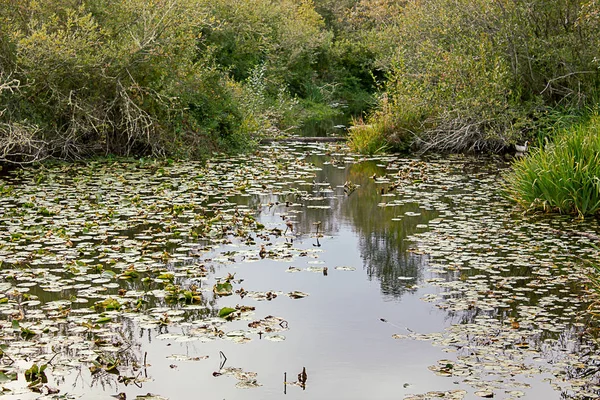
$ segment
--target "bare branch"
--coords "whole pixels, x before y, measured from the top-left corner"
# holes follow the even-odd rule
[[[547,91],[551,87],[552,83],[569,77],[574,75],[583,74],[587,74],[598,73],[595,71],[575,71],[549,80],[546,86],[540,93],[540,95]]]
[[[12,92],[10,93],[14,93],[14,91],[20,87],[20,81],[16,79],[10,79],[10,75],[9,75],[5,78],[3,73],[0,72],[0,93],[1,93],[6,90]]]
[[[498,151],[507,145],[500,137],[498,140],[490,140],[489,135],[489,131],[491,127],[498,124],[498,121],[488,120],[475,120],[447,115],[443,115],[432,122],[433,127],[426,130],[415,137],[414,143],[423,153],[432,150],[443,152],[450,152],[479,151],[483,150]]]
[[[21,165],[38,162],[48,157],[47,150],[48,146],[47,142],[36,138],[39,132],[39,128],[33,125],[25,125],[13,123],[9,124],[5,123],[0,123],[0,162],[11,163]]]

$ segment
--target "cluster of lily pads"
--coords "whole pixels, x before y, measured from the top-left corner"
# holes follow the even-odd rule
[[[288,153],[287,148],[266,148],[260,157],[216,158],[206,165],[190,162],[178,164],[167,161],[126,160],[114,162],[93,162],[20,169],[2,177],[0,203],[0,314],[0,340],[3,344],[0,356],[0,384],[3,390],[17,395],[31,390],[52,396],[59,390],[48,385],[45,375],[49,370],[56,381],[85,365],[95,377],[117,372],[121,383],[141,383],[144,379],[139,372],[146,367],[139,344],[130,341],[122,332],[125,326],[157,330],[157,339],[202,340],[228,339],[241,343],[251,340],[249,334],[258,333],[273,341],[284,340],[280,333],[288,328],[284,318],[269,316],[257,319],[252,306],[218,307],[217,299],[231,295],[259,300],[271,300],[282,294],[298,300],[309,295],[302,292],[248,291],[231,275],[219,278],[214,275],[219,266],[235,261],[250,262],[265,257],[286,260],[298,254],[299,250],[271,243],[285,233],[280,227],[266,227],[255,219],[262,208],[274,207],[273,203],[262,204],[261,199],[278,196],[290,210],[300,200],[311,201],[313,196],[305,189],[312,186],[315,167],[303,159],[301,152]],[[248,250],[235,255],[221,254],[214,257],[215,249],[232,244],[243,244]],[[249,320],[249,331],[228,331],[224,325],[235,319]],[[178,326],[182,321],[187,323],[187,332],[178,336],[161,331],[166,327]],[[269,244],[269,253],[260,253],[258,243]],[[17,377],[24,374],[27,379],[27,387],[18,384]],[[233,195],[242,200],[235,203],[228,202]]]
[[[576,222],[561,216],[524,216],[500,196],[502,164],[467,160],[459,156],[389,166],[388,184],[394,184],[397,195],[381,206],[390,206],[415,201],[436,211],[439,216],[428,223],[427,229],[411,236],[413,253],[428,254],[430,278],[424,283],[439,288],[436,294],[428,294],[422,298],[447,311],[453,322],[444,332],[422,334],[411,332],[394,334],[395,339],[429,340],[453,356],[452,360],[443,360],[430,368],[436,375],[451,377],[473,386],[480,397],[521,398],[528,387],[527,377],[546,375],[553,376],[551,385],[566,396],[597,398],[600,394],[600,358],[597,354],[598,343],[588,331],[590,295],[586,288],[590,271],[586,261],[598,263],[600,255],[592,240],[599,229],[596,221]]]
[[[48,384],[48,373],[56,383],[84,366],[97,381],[114,374],[122,385],[139,384],[150,378],[141,373],[147,366],[142,347],[123,332],[129,329],[153,330],[156,339],[177,342],[226,340],[242,344],[258,338],[283,342],[288,326],[285,317],[261,314],[260,305],[245,301],[274,301],[283,296],[299,300],[309,295],[303,291],[256,290],[233,274],[219,274],[229,264],[255,262],[264,258],[287,263],[288,273],[310,272],[327,275],[330,271],[318,262],[321,221],[315,224],[317,244],[313,249],[299,249],[284,238],[302,229],[297,218],[304,206],[326,214],[331,207],[328,199],[334,191],[329,183],[314,180],[318,168],[308,160],[314,150],[330,159],[326,164],[341,168],[364,160],[339,148],[272,145],[249,157],[230,158],[218,157],[206,164],[138,160],[45,166],[14,171],[0,179],[0,384],[3,391],[17,395],[35,391],[52,398],[60,390]],[[576,224],[566,218],[542,218],[518,214],[499,194],[502,164],[457,156],[417,160],[383,155],[372,159],[386,174],[373,176],[382,208],[403,210],[402,206],[418,204],[419,210],[396,215],[391,222],[398,223],[426,213],[433,217],[425,224],[417,224],[411,237],[412,254],[428,254],[428,279],[397,275],[397,283],[413,290],[425,284],[438,290],[422,298],[447,311],[452,322],[444,332],[423,334],[410,331],[394,334],[395,339],[430,341],[448,352],[448,357],[429,367],[433,373],[471,385],[480,397],[504,396],[520,399],[528,388],[528,376],[553,375],[552,385],[567,396],[592,397],[599,395],[597,343],[586,331],[589,299],[583,287],[588,278],[585,260],[597,262],[600,257],[592,242],[598,227],[593,221]],[[215,374],[236,377],[239,389],[261,386],[256,373],[222,365]],[[464,398],[464,389],[412,395],[406,398]],[[361,187],[348,180],[339,190],[346,196],[360,196]],[[262,222],[260,212],[282,210],[278,224]],[[314,258],[305,269],[288,264],[301,257]],[[169,360],[200,361],[206,357],[175,354]],[[356,267],[338,265],[334,270],[351,271]],[[139,398],[161,398],[151,394]]]

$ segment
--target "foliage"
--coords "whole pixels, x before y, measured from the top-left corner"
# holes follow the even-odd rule
[[[580,217],[597,214],[600,210],[600,117],[596,115],[587,122],[563,131],[558,134],[553,143],[549,143],[543,148],[536,150],[529,156],[519,160],[514,165],[514,169],[505,176],[505,195],[516,202],[527,210],[535,210],[575,214]]]
[[[281,86],[288,87],[292,94],[302,94],[305,86],[310,84],[316,72],[313,66],[319,62],[319,55],[326,51],[331,41],[331,35],[325,30],[322,18],[314,9],[312,1],[308,0],[299,1],[287,0],[276,2],[260,0],[247,1],[225,0],[210,0],[202,4],[213,17],[213,23],[204,27],[201,44],[213,54],[218,64],[230,69],[235,80],[242,81],[251,76],[252,71],[262,65],[270,79],[271,91],[275,94]]]
[[[209,12],[214,18],[214,22],[203,29],[201,48],[213,55],[218,65],[227,69],[234,80],[243,83],[241,102],[249,108],[255,117],[256,129],[272,134],[301,124],[330,119],[344,113],[359,113],[371,104],[370,94],[375,89],[369,72],[371,54],[364,51],[360,41],[351,39],[338,29],[349,5],[328,1],[290,0],[275,2],[260,0],[247,1],[227,0],[205,2]],[[340,105],[346,106],[342,113]]]
[[[325,63],[329,67],[322,72],[324,81],[328,83],[328,91],[344,105],[346,111],[349,115],[356,116],[372,108],[375,103],[374,93],[378,90],[378,81],[384,77],[381,70],[376,64],[377,46],[369,35],[369,29],[362,24],[352,20],[357,12],[357,0],[334,1],[330,0],[316,0],[315,5],[316,9],[324,18],[326,24],[334,33],[334,38],[330,51],[325,58]]]
[[[383,130],[380,125],[374,125],[366,124],[362,121],[354,120],[352,126],[349,131],[348,143],[351,150],[359,153],[372,155],[385,151],[388,147],[385,139]]]
[[[72,159],[97,155],[157,155],[202,158],[215,151],[238,151],[250,148],[263,136],[275,136],[295,127],[351,114],[371,128],[358,127],[352,134],[357,140],[385,137],[390,148],[453,151],[499,151],[521,141],[549,136],[564,110],[576,116],[599,99],[598,46],[600,42],[597,0],[542,1],[442,0],[421,1],[374,0],[211,0],[111,1],[42,0],[17,3],[8,0],[0,4],[0,162],[32,163],[51,156]]]
[[[252,144],[257,136],[278,131],[299,122],[300,113],[296,96],[305,97],[317,86],[333,38],[311,1],[289,0],[275,3],[265,0],[248,0],[244,1],[168,0],[155,2],[94,0],[83,3],[72,0],[24,2],[17,7],[11,2],[0,2],[0,96],[3,106],[0,110],[0,160],[23,163],[37,161],[49,156],[72,159],[96,154],[135,155],[149,154],[199,158],[215,150],[240,150]]]
[[[470,150],[500,150],[516,142],[521,142],[535,134],[535,130],[543,127],[537,116],[556,107],[583,109],[598,97],[597,48],[588,44],[598,42],[597,30],[599,21],[594,10],[595,1],[570,0],[565,2],[525,1],[508,2],[483,0],[469,1],[440,0],[405,2],[386,0],[381,2],[361,1],[355,10],[352,23],[367,30],[378,65],[388,74],[384,87],[389,99],[386,106],[380,105],[381,113],[375,113],[368,122],[372,123],[385,114],[394,120],[398,130],[413,134],[415,146],[423,150],[461,151]]]
[[[16,9],[4,2],[2,12],[11,31],[9,37],[12,53],[4,57],[14,60],[10,73],[21,83],[19,91],[12,91],[6,99],[7,108],[3,117],[10,129],[2,131],[5,144],[16,137],[16,127],[29,127],[27,131],[36,141],[38,154],[34,158],[49,154],[67,158],[75,158],[93,153],[118,154],[167,152],[175,139],[185,140],[185,132],[176,132],[177,138],[169,137],[176,127],[185,128],[185,119],[181,117],[189,106],[179,94],[182,87],[201,84],[208,89],[220,89],[214,72],[196,58],[195,46],[199,27],[203,20],[192,0],[155,2],[134,1],[116,2],[93,1],[84,5],[69,0],[29,2]],[[9,152],[10,157],[20,155]]]
[[[24,375],[27,382],[30,382],[28,387],[33,387],[42,383],[47,383],[47,378],[45,372],[47,367],[47,363],[39,366],[34,363],[31,367],[24,371]]]
[[[355,118],[351,121],[353,126],[349,129],[348,145],[354,151],[366,154],[374,154],[383,152],[388,150],[403,151],[408,149],[410,142],[409,130],[405,126],[401,126],[398,119],[390,110],[391,105],[389,104],[387,94],[384,94],[380,100],[380,108],[371,114],[369,118],[371,123],[367,124],[360,118]]]
[[[218,316],[222,318],[226,318],[236,311],[238,311],[234,308],[226,307],[224,307],[219,310]]]

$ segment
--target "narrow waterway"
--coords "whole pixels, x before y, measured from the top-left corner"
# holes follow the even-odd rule
[[[206,167],[196,163],[148,164],[135,161],[26,170],[2,178],[0,233],[2,340],[14,364],[5,361],[5,373],[17,373],[18,380],[4,383],[7,399],[60,398],[109,399],[119,394],[128,399],[140,398],[279,399],[357,399],[596,398],[598,359],[586,316],[586,261],[599,259],[592,244],[599,230],[596,221],[574,222],[564,217],[540,218],[522,216],[499,196],[502,162],[463,157],[412,159],[390,156],[367,158],[347,153],[340,145],[272,145],[251,156],[213,160]],[[26,388],[24,372],[34,363],[46,366],[47,382],[38,381],[39,394]]]

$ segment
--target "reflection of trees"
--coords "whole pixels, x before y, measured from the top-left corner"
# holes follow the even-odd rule
[[[424,256],[408,252],[406,237],[415,233],[417,225],[425,223],[436,216],[435,212],[421,210],[416,203],[399,205],[392,207],[381,207],[377,205],[395,198],[382,196],[381,189],[386,188],[386,184],[380,185],[371,177],[375,174],[381,176],[385,174],[385,170],[377,166],[375,161],[367,161],[354,164],[345,164],[345,169],[330,165],[323,165],[323,157],[311,157],[309,161],[323,169],[316,172],[313,185],[297,187],[308,195],[294,202],[302,202],[302,214],[298,215],[295,226],[299,234],[313,234],[317,231],[313,223],[321,221],[320,231],[325,235],[334,235],[342,229],[345,224],[352,226],[359,236],[359,246],[368,276],[380,280],[383,293],[395,296],[401,295],[407,288],[407,284],[414,284],[421,276],[421,267],[425,260]],[[269,202],[281,202],[276,211],[282,213],[286,212],[284,203],[290,196],[268,197]],[[345,195],[342,187],[348,180],[359,187],[349,195]],[[308,205],[329,205],[331,209],[308,208]],[[420,216],[404,216],[409,211],[421,213]],[[416,278],[411,281],[398,280],[404,276]],[[315,202],[311,197],[325,197]],[[395,217],[401,217],[401,220],[391,220]]]
[[[424,256],[408,252],[406,237],[415,233],[417,224],[422,224],[435,217],[435,212],[420,209],[417,203],[412,203],[387,207],[381,207],[377,204],[390,201],[396,197],[382,197],[381,188],[386,188],[388,184],[378,184],[370,177],[376,174],[380,176],[384,174],[386,170],[376,166],[375,162],[365,162],[351,165],[347,169],[347,179],[360,186],[346,201],[343,208],[345,217],[352,222],[354,227],[359,234],[359,243],[364,263],[369,277],[380,279],[383,293],[396,296],[401,295],[406,289],[407,282],[399,280],[398,277],[406,276],[416,278],[409,283],[415,283],[422,275],[421,269],[425,261]],[[419,216],[404,216],[409,211],[422,214]],[[396,217],[401,220],[392,220]]]

